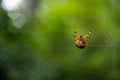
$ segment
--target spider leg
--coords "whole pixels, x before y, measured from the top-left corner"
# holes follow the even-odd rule
[[[96,30],[94,29],[90,31],[85,35],[84,34],[83,38],[87,38]]]
[[[92,38],[88,37],[87,40],[88,41]]]
[[[77,32],[75,31],[74,30],[73,37],[76,37],[77,36]]]
[[[89,35],[87,34],[82,37],[84,38],[88,38]]]
[[[76,37],[77,35],[76,27],[74,25],[73,37]]]

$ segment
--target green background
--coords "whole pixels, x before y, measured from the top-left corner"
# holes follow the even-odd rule
[[[25,6],[18,10],[12,11],[7,11],[0,7],[0,79],[3,80],[120,80],[119,70],[120,71],[119,55],[120,33],[120,0],[28,0],[29,4],[25,3]],[[74,44],[73,33],[75,25],[76,27],[78,35],[82,34],[83,35],[87,33],[94,28],[97,30],[92,34],[91,38],[87,43],[86,48],[82,49],[77,48]],[[21,14],[25,17],[18,16],[18,18],[14,19],[12,18],[17,14]],[[8,16],[9,13],[13,14],[13,17]],[[25,20],[24,25],[22,22]]]

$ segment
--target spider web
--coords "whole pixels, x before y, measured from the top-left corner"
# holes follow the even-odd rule
[[[98,0],[98,4],[97,19],[98,17],[97,25],[99,25],[99,32],[100,30],[99,34],[100,33],[104,36],[105,40],[104,38],[104,43],[99,43],[101,42],[95,43],[88,43],[87,47],[102,48],[109,49],[107,48],[112,49],[112,55],[111,53],[112,58],[111,62],[113,66],[112,65],[113,74],[112,72],[113,77],[112,75],[112,80],[119,80],[118,65],[118,59],[117,55],[118,57],[117,51],[117,47],[118,49],[119,45],[117,45],[116,40],[117,37],[114,30],[113,29],[113,28],[115,25],[110,18],[110,16],[108,12],[105,12],[109,10],[108,9],[105,5],[106,4],[102,4],[104,0]],[[106,26],[109,26],[109,32],[104,30]],[[102,27],[105,26],[104,28]],[[103,16],[105,17],[102,17]]]

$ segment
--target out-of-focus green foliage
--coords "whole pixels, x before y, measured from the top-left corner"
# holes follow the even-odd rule
[[[119,60],[119,56],[120,32],[120,1],[118,0],[31,0],[26,1],[24,6],[19,10],[13,11],[5,11],[0,5],[0,79],[3,80],[120,80],[119,74],[120,68]],[[77,29],[78,35],[82,34],[86,34],[91,29],[95,28],[96,30],[91,37],[85,49],[79,49],[74,45],[73,34],[73,30],[75,25]],[[17,19],[12,18],[17,14],[20,14]],[[32,4],[26,4],[30,2]],[[12,17],[9,15],[12,14]]]

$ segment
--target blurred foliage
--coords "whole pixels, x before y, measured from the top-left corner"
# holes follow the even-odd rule
[[[24,6],[18,10],[14,11],[5,11],[0,5],[0,79],[3,80],[120,80],[119,74],[120,68],[119,59],[120,55],[118,54],[120,50],[119,51],[120,37],[120,1],[118,0],[26,0]],[[85,49],[79,49],[74,45],[73,36],[73,27],[76,26],[77,28],[78,35],[87,33],[90,30],[94,28],[96,29],[95,33],[92,36]],[[19,15],[15,20],[14,17],[19,14]]]

